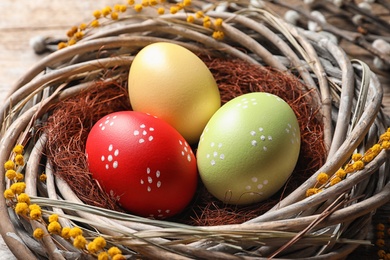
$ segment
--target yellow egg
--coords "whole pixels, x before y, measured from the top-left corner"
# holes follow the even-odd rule
[[[213,114],[217,111],[221,104],[220,95],[215,79],[207,67],[199,57],[189,50],[179,45],[170,43],[160,42],[151,44],[143,48],[135,57],[130,68],[128,86],[130,101],[133,110],[152,114],[166,121],[179,131],[182,136],[191,144],[198,142],[200,136],[206,124]]]

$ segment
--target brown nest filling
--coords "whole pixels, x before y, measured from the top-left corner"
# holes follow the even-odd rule
[[[211,196],[201,183],[193,200],[183,213],[170,220],[195,225],[213,225],[241,223],[262,214],[294,190],[323,164],[326,158],[326,151],[323,140],[323,127],[319,107],[313,100],[315,93],[306,90],[299,79],[290,74],[272,69],[249,64],[239,60],[205,57],[201,57],[215,77],[221,93],[222,104],[242,94],[253,92],[267,92],[277,95],[286,101],[293,109],[300,125],[301,137],[301,150],[297,165],[289,180],[281,190],[270,198],[262,202],[247,206],[237,206],[224,204]],[[85,153],[85,144],[88,134],[94,123],[104,116],[115,111],[131,110],[127,90],[126,82],[106,83],[97,80],[96,87],[57,104],[43,129],[48,134],[47,151],[47,156],[52,162],[56,176],[65,180],[79,198],[86,204],[122,211],[114,199],[104,192],[94,180],[88,169]]]

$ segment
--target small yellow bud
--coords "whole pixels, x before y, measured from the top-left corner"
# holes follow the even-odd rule
[[[87,249],[90,253],[94,254],[98,252],[100,249],[98,249],[98,248],[94,242],[91,242],[87,244]]]
[[[199,19],[200,18],[204,17],[204,13],[202,11],[198,11],[195,13],[195,17]]]
[[[13,149],[13,152],[16,154],[22,154],[24,150],[24,146],[20,144],[16,145]]]
[[[58,50],[62,49],[67,47],[67,43],[63,42],[59,42],[57,46]]]
[[[186,18],[187,22],[192,23],[195,21],[195,17],[191,15],[187,16],[187,20]]]
[[[333,178],[330,180],[330,185],[332,186],[340,182],[341,180],[341,178],[337,176]]]
[[[161,7],[157,9],[157,13],[160,15],[164,14],[165,13],[165,9],[162,7]]]
[[[99,19],[100,18],[102,14],[100,10],[95,10],[93,13],[93,17],[94,15],[95,19]]]
[[[102,250],[105,246],[106,248],[106,240],[102,237],[96,237],[93,241],[96,245],[96,247],[100,250]]]
[[[106,252],[101,252],[98,256],[98,260],[109,260],[110,259],[108,253]]]
[[[26,184],[23,182],[15,182],[17,183],[13,183],[10,188],[13,192],[13,193],[18,195],[24,192],[26,188]]]
[[[80,30],[85,30],[87,28],[87,24],[83,23],[81,23],[79,27]]]
[[[327,174],[323,172],[322,172],[317,176],[317,180],[319,184],[324,184],[328,181],[329,177],[328,174]]]
[[[180,9],[176,6],[171,6],[170,9],[170,13],[172,14],[176,14],[179,10]]]
[[[19,154],[15,156],[15,163],[19,166],[24,166],[25,162],[24,164],[24,156],[20,154]]]
[[[61,226],[59,222],[55,221],[54,221],[50,223],[49,224],[47,228],[48,232],[52,234],[61,234]]]
[[[154,6],[158,4],[158,1],[156,0],[149,0],[149,4],[150,6]]]
[[[64,227],[61,232],[61,237],[63,237],[65,239],[69,239],[71,238],[70,233],[71,228],[69,227]]]
[[[49,217],[48,222],[49,220],[49,223],[56,221],[58,221],[58,215],[56,214],[51,214]]]
[[[192,4],[191,0],[183,0],[183,5],[186,6],[190,6]]]
[[[22,173],[18,172],[16,174],[15,180],[16,178],[16,181],[20,182],[21,181],[24,179],[24,175]]]
[[[74,238],[80,235],[82,235],[83,231],[78,227],[74,227],[70,229],[69,234],[70,236]]]
[[[69,39],[68,44],[68,46],[72,46],[72,45],[76,44],[76,39],[72,38],[73,39]]]
[[[29,207],[30,211],[35,210],[41,210],[41,207],[38,205],[36,204],[33,204],[29,205]]]
[[[309,197],[316,194],[320,192],[321,190],[317,188],[311,188],[307,190],[306,193],[306,197]]]
[[[84,32],[80,31],[79,31],[75,33],[74,37],[78,40],[82,39],[84,35]]]
[[[17,200],[19,202],[24,202],[29,205],[30,205],[30,196],[29,198],[28,194],[24,193],[22,193],[18,195]]]
[[[109,15],[112,11],[111,7],[109,6],[107,6],[103,8],[101,12],[103,16],[105,16]]]
[[[218,18],[214,21],[214,25],[217,27],[218,27],[222,26],[223,20],[224,19]]]
[[[352,155],[352,159],[353,161],[357,161],[361,159],[362,157],[363,156],[359,153],[356,153]]]
[[[7,179],[8,178],[10,180],[14,180],[16,177],[16,171],[12,169],[8,170],[7,170],[5,175]]]
[[[359,160],[357,162],[356,160],[353,164],[354,171],[355,170],[357,171],[363,169],[364,167],[365,166],[363,161]]]
[[[344,179],[347,173],[342,169],[338,169],[340,170],[337,170],[335,174],[336,174],[336,177],[337,175],[340,179]]]
[[[74,247],[78,248],[79,249],[84,249],[86,247],[87,241],[82,235],[78,235],[80,236],[75,237],[73,243]]]
[[[149,6],[149,0],[142,0],[141,4],[144,8],[145,7]]]
[[[27,215],[29,210],[27,203],[23,202],[20,202],[16,204],[15,209],[16,214],[21,215]]]
[[[14,192],[10,189],[6,189],[3,194],[5,199],[10,199],[10,200],[14,198],[15,198],[15,196]]]
[[[118,254],[114,256],[113,255],[112,260],[126,260],[126,259],[122,254]]]
[[[33,209],[35,210],[31,210],[30,213],[30,218],[33,220],[37,220],[41,218],[42,217],[42,213],[41,210]]]
[[[39,228],[36,228],[33,233],[34,238],[38,239],[42,239],[44,235],[45,234],[43,229]]]
[[[126,12],[127,8],[127,6],[125,5],[121,5],[119,11],[119,12],[123,12],[121,13]]]
[[[111,19],[116,20],[120,17],[119,16],[117,12],[112,12],[111,15]]]
[[[134,6],[134,10],[137,12],[141,12],[143,8],[142,4],[137,4],[135,5]]]
[[[203,22],[203,27],[208,28],[212,27],[211,26],[211,21],[205,21],[207,22]]]
[[[110,247],[108,251],[107,251],[109,255],[110,256],[112,257],[118,254],[121,254],[122,253],[120,249],[118,247],[112,246],[114,247]]]
[[[12,160],[8,160],[8,161],[4,163],[4,166],[5,170],[9,170],[14,169],[15,165],[13,161]]]
[[[98,20],[93,20],[90,25],[92,25],[90,26],[95,28],[100,26],[100,24]]]
[[[41,182],[45,182],[47,179],[47,178],[46,174],[42,173],[39,177],[39,178]]]
[[[136,2],[133,0],[129,0],[127,1],[128,5],[132,5]]]

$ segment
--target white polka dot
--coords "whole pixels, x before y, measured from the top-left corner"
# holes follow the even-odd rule
[[[191,156],[189,155],[187,155],[187,159],[190,163],[191,160]]]
[[[220,159],[223,160],[224,160],[225,156],[224,154],[220,154]]]
[[[185,154],[185,152],[183,151],[181,151],[182,156],[186,155]]]
[[[155,138],[153,136],[149,136],[148,139],[150,141],[151,141]]]
[[[289,123],[287,124],[289,128],[292,128],[292,125]]]
[[[151,191],[151,187],[149,185],[147,188],[148,193],[149,192]]]
[[[215,145],[215,143],[213,142],[209,145],[212,147],[216,146]]]
[[[115,156],[118,156],[119,154],[119,150],[117,148],[114,153]]]
[[[273,140],[272,136],[268,136],[268,140],[271,141]]]
[[[109,120],[107,120],[106,119],[105,124],[108,124],[109,122]]]
[[[106,163],[105,167],[108,171],[109,168],[109,165],[107,164]]]
[[[256,133],[255,131],[251,131],[250,133],[253,137],[254,135],[255,137]]]
[[[117,118],[117,116],[114,116],[113,119]]]
[[[141,124],[140,127],[141,128],[145,128],[146,127],[145,124]]]
[[[214,166],[216,162],[214,161],[216,160],[211,160],[211,162],[210,162],[212,166]]]
[[[269,184],[268,183],[268,180],[264,180],[263,183],[265,185]]]
[[[219,143],[218,146],[218,148],[221,148],[222,147],[222,143]]]
[[[182,145],[183,145],[182,141],[180,140],[179,139],[179,144]]]
[[[168,209],[164,211],[167,213],[170,213],[170,210]]]
[[[159,189],[161,186],[161,181],[158,181],[156,185]]]
[[[290,130],[286,128],[285,130],[287,134],[288,132],[289,134]]]
[[[102,127],[103,124],[101,123],[100,122],[99,127]]]
[[[136,136],[139,135],[139,131],[138,130],[134,130],[133,134]]]
[[[104,154],[101,158],[101,161],[104,161],[105,159]]]
[[[244,105],[243,107],[244,109],[248,108],[248,105]]]
[[[262,189],[264,187],[262,186],[264,185],[261,184],[257,185],[258,190],[259,189]]]
[[[139,143],[144,143],[145,141],[145,140],[141,138],[140,140],[139,138]]]
[[[249,185],[245,187],[246,190],[250,190],[251,188],[251,186]]]
[[[147,135],[147,131],[144,130],[142,133],[143,135]]]
[[[267,138],[263,135],[261,135],[260,139],[263,141],[267,140],[265,139]]]
[[[112,151],[113,147],[113,145],[111,143],[108,148],[108,151]]]
[[[107,160],[111,162],[113,160],[113,156],[111,155],[109,155],[107,159],[109,159]]]
[[[252,146],[257,146],[257,141],[256,140],[252,140],[251,142]]]
[[[218,152],[214,151],[216,152],[213,152],[213,156],[216,157],[218,156]]]
[[[157,170],[156,173],[156,177],[159,178],[161,173],[159,173],[161,172]]]
[[[115,168],[115,170],[118,166],[118,161],[114,161],[113,164],[113,168]]]
[[[111,121],[110,126],[113,126],[114,122],[112,122]]]
[[[259,129],[260,132],[263,132],[264,130],[261,126]]]
[[[104,125],[101,129],[101,130],[105,130],[105,126]]]
[[[187,152],[188,152],[188,148],[186,147],[184,147],[184,151]]]
[[[154,129],[155,128],[151,127],[150,126],[149,131],[154,131]]]
[[[263,146],[263,150],[266,151],[269,149],[265,146]]]
[[[141,178],[140,183],[140,184],[144,184],[144,182]]]
[[[257,177],[253,177],[251,178],[252,182],[257,182],[258,180],[258,178]]]
[[[252,105],[257,105],[257,102],[253,102]]]
[[[147,168],[146,170],[148,175],[149,174],[151,170],[149,169],[151,168]]]
[[[206,158],[210,158],[210,154],[208,154],[207,153]]]
[[[152,183],[153,181],[153,180],[149,175],[148,179],[148,183]]]

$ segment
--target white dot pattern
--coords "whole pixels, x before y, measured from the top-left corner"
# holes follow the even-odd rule
[[[268,149],[267,144],[268,146],[267,141],[270,142],[274,139],[273,138],[271,135],[265,135],[264,132],[264,128],[262,127],[257,128],[258,132],[255,130],[251,130],[249,133],[251,137],[250,143],[252,147],[260,146],[265,153]]]
[[[208,153],[206,154],[206,158],[209,159],[211,158],[210,163],[212,166],[216,165],[218,161],[222,161],[225,160],[225,155],[224,153],[220,151],[223,146],[223,144],[222,143],[218,143],[216,144],[215,142],[211,142],[210,145],[211,149],[212,147],[214,151],[212,153]]]
[[[160,178],[161,174],[160,170],[156,170],[154,176],[150,167],[147,167],[146,170],[146,175],[145,177],[140,179],[140,184],[142,185],[146,184],[146,190],[149,192],[151,192],[153,187],[156,186],[154,187],[160,188],[162,184],[160,180],[158,180]],[[155,186],[154,184],[155,182]],[[156,181],[157,180],[157,183]]]
[[[114,148],[113,144],[109,144],[108,148],[107,149],[108,154],[106,156],[104,155],[101,156],[101,161],[105,163],[105,168],[106,170],[110,170],[111,168],[115,169],[117,168],[119,164],[117,158],[119,154],[119,149],[114,149]]]
[[[99,127],[103,132],[107,127],[112,126],[114,125],[114,121],[117,117],[116,115],[114,116],[107,116],[105,119],[105,121],[99,124]]]
[[[164,210],[160,209],[157,209],[156,214],[149,214],[149,217],[154,218],[163,218],[169,214],[170,214],[171,210],[169,209]]]
[[[193,161],[192,160],[191,154],[192,150],[191,149],[186,141],[179,140],[179,145],[180,145],[182,149],[181,151],[181,155],[189,162]]]
[[[155,129],[152,127],[146,128],[148,127],[144,124],[139,125],[139,129],[135,129],[133,132],[133,135],[138,138],[139,138],[138,141],[139,144],[145,143],[147,141],[152,142],[154,139],[153,133]]]
[[[236,107],[239,107],[243,109],[247,109],[250,105],[254,106],[258,104],[256,98],[251,98],[249,99],[245,97],[243,97],[240,101],[240,102],[236,104]]]
[[[259,181],[258,177],[255,176],[250,179],[250,184],[246,184],[245,189],[245,190],[250,191],[252,192],[248,193],[251,195],[260,194],[261,196],[262,192],[261,191],[265,185],[267,185],[269,181],[266,179],[259,183],[258,181]]]

